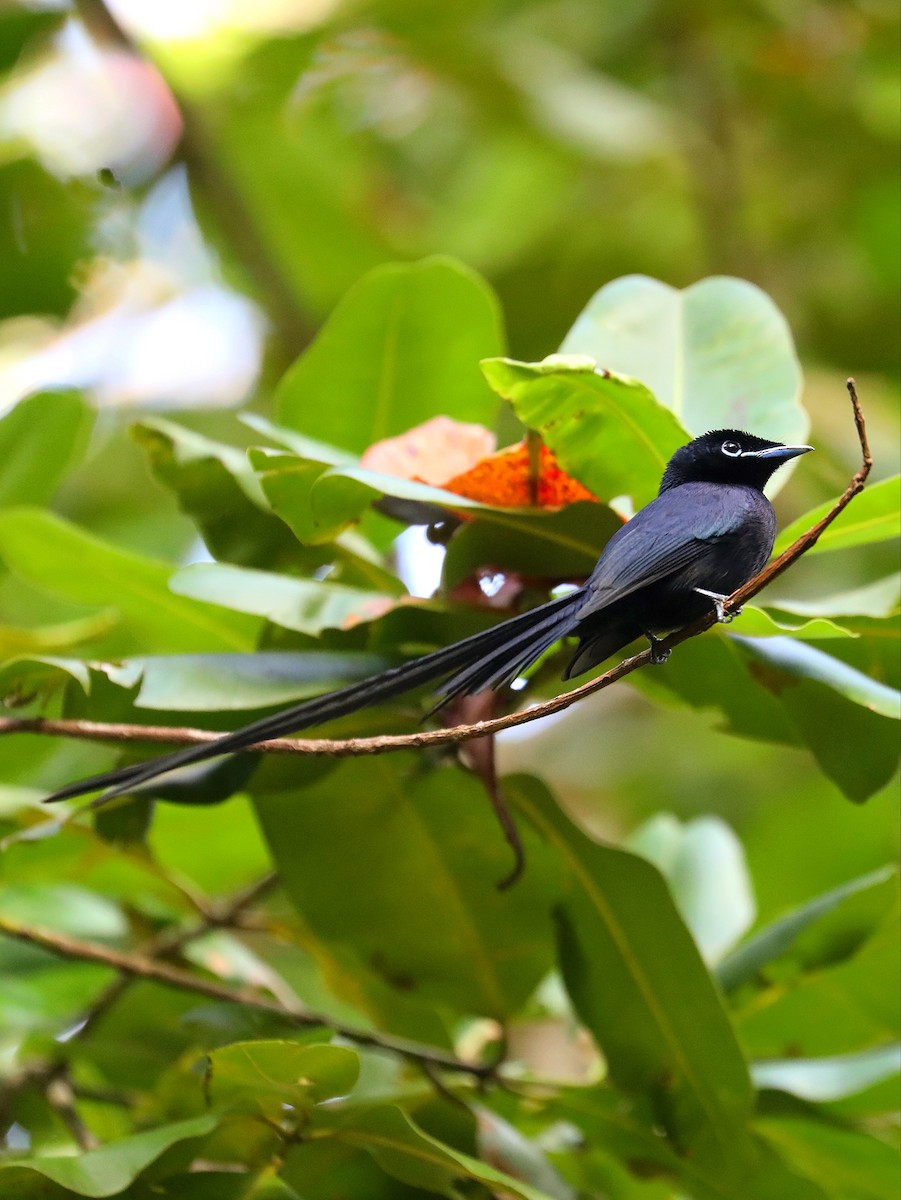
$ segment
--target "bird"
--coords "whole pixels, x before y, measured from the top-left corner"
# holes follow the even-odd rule
[[[437,681],[438,708],[457,697],[509,685],[559,640],[572,635],[579,641],[562,677],[568,679],[588,671],[643,635],[650,642],[652,662],[665,661],[659,642],[668,633],[692,623],[713,608],[720,621],[732,619],[723,602],[765,566],[774,546],[777,517],[763,490],[772,474],[786,462],[813,449],[807,445],[787,445],[732,428],[709,431],[676,450],[666,465],[657,496],[618,529],[603,550],[590,576],[582,586],[453,644],[330,693],[308,699],[207,742],[77,781],[52,793],[49,803],[103,790],[98,803],[126,793],[176,769],[248,749],[258,743],[330,721]]]

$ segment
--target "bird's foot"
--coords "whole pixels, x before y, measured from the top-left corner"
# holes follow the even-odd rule
[[[654,665],[662,665],[667,661],[672,652],[670,648],[663,648],[662,640],[657,638],[652,634],[648,632],[645,635],[649,641],[650,647],[650,663]]]
[[[728,598],[728,596],[710,591],[705,589],[696,587],[694,591],[709,598],[713,601],[715,608],[718,623],[729,623],[737,616],[743,611],[740,607],[726,613],[724,606],[725,602]]]

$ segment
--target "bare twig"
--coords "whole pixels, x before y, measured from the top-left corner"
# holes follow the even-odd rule
[[[255,753],[290,754],[342,757],[374,755],[403,750],[464,743],[472,739],[486,737],[560,712],[590,695],[606,688],[651,662],[651,650],[641,651],[579,687],[538,704],[497,718],[435,730],[421,730],[408,734],[342,739],[275,738],[249,748]],[[188,727],[150,726],[69,719],[33,718],[0,718],[0,733],[33,733],[118,742],[187,745],[216,741],[222,734]],[[824,531],[863,488],[872,466],[864,421],[853,380],[847,380],[862,456],[862,464],[828,513],[752,579],[737,590],[723,603],[725,611],[734,611],[755,596],[813,546]],[[683,629],[671,634],[657,645],[658,654],[704,632],[716,623],[716,613],[712,611]]]
[[[142,954],[118,951],[0,916],[0,932],[65,958],[102,965],[129,976],[224,1002],[237,1004],[262,1012],[299,1027],[324,1027],[351,1042],[447,1070],[459,1071],[477,1078],[486,1078],[494,1072],[494,1066],[467,1062],[438,1048],[401,1038],[346,1026],[321,1013],[280,1003],[249,987],[230,987],[215,980],[199,976]]]
[[[220,905],[212,905],[201,919],[186,927],[171,927],[162,931],[139,947],[139,953],[153,960],[174,955],[192,941],[217,928],[226,928],[238,922],[250,906],[272,889],[279,882],[277,873],[268,873]],[[110,1009],[130,987],[136,978],[133,973],[123,971],[95,998],[87,1009],[74,1023],[77,1031],[72,1038],[83,1039],[91,1032]]]

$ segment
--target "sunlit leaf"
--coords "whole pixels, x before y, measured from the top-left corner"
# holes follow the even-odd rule
[[[662,406],[645,386],[637,380],[597,369],[593,361],[582,357],[553,356],[539,363],[523,363],[508,359],[490,359],[481,366],[491,386],[510,403],[523,423],[540,434],[565,469],[598,498],[605,501],[621,495],[630,495],[639,507],[656,495],[666,463],[673,452],[690,439],[672,413]]]
[[[809,680],[825,685],[853,702],[873,712],[896,720],[901,718],[901,693],[851,667],[816,648],[783,636],[773,637],[740,638],[742,645],[754,656],[786,675]]]
[[[26,1200],[74,1194],[94,1198],[110,1197],[119,1194],[165,1153],[180,1143],[196,1142],[215,1129],[217,1119],[210,1115],[203,1115],[172,1124],[165,1124],[112,1141],[96,1149],[74,1156],[40,1156],[21,1163],[9,1162],[0,1165],[0,1184],[8,1193]]]
[[[327,628],[346,628],[381,617],[398,602],[396,597],[314,580],[296,578],[225,564],[203,563],[185,568],[175,574],[171,582],[172,591],[178,595],[223,606],[240,613],[254,614],[287,628],[314,635]]]
[[[111,545],[55,515],[35,509],[17,508],[0,513],[0,554],[10,568],[35,585],[59,597],[83,605],[116,609],[136,640],[147,650],[195,651],[251,648],[259,623],[243,615],[174,595],[167,586],[173,569],[166,564]]]
[[[898,476],[868,486],[850,502],[820,536],[808,553],[817,554],[896,539],[901,535],[901,483]],[[831,501],[802,516],[781,531],[776,543],[774,553],[779,554],[828,513],[835,504]]]
[[[435,258],[412,264],[392,264],[375,269],[346,293],[312,344],[282,379],[275,399],[278,421],[309,436],[359,452],[382,438],[398,434],[440,413],[458,420],[492,424],[496,404],[478,372],[479,359],[501,352],[502,334],[497,303],[489,288],[475,273],[449,259]]]
[[[754,284],[735,278],[711,276],[681,291],[643,275],[629,275],[607,284],[594,295],[560,346],[562,353],[588,355],[602,367],[639,379],[694,437],[714,428],[740,428],[772,440],[793,444],[806,441],[809,420],[799,402],[801,374],[788,325],[772,300]]]

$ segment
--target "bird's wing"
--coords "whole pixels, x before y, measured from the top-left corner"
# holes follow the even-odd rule
[[[617,532],[608,544],[586,585],[587,602],[575,615],[580,620],[647,586],[676,573],[702,558],[712,545],[735,531],[746,515],[747,505],[742,489],[712,488],[697,484],[686,484],[664,493],[640,511]]]

